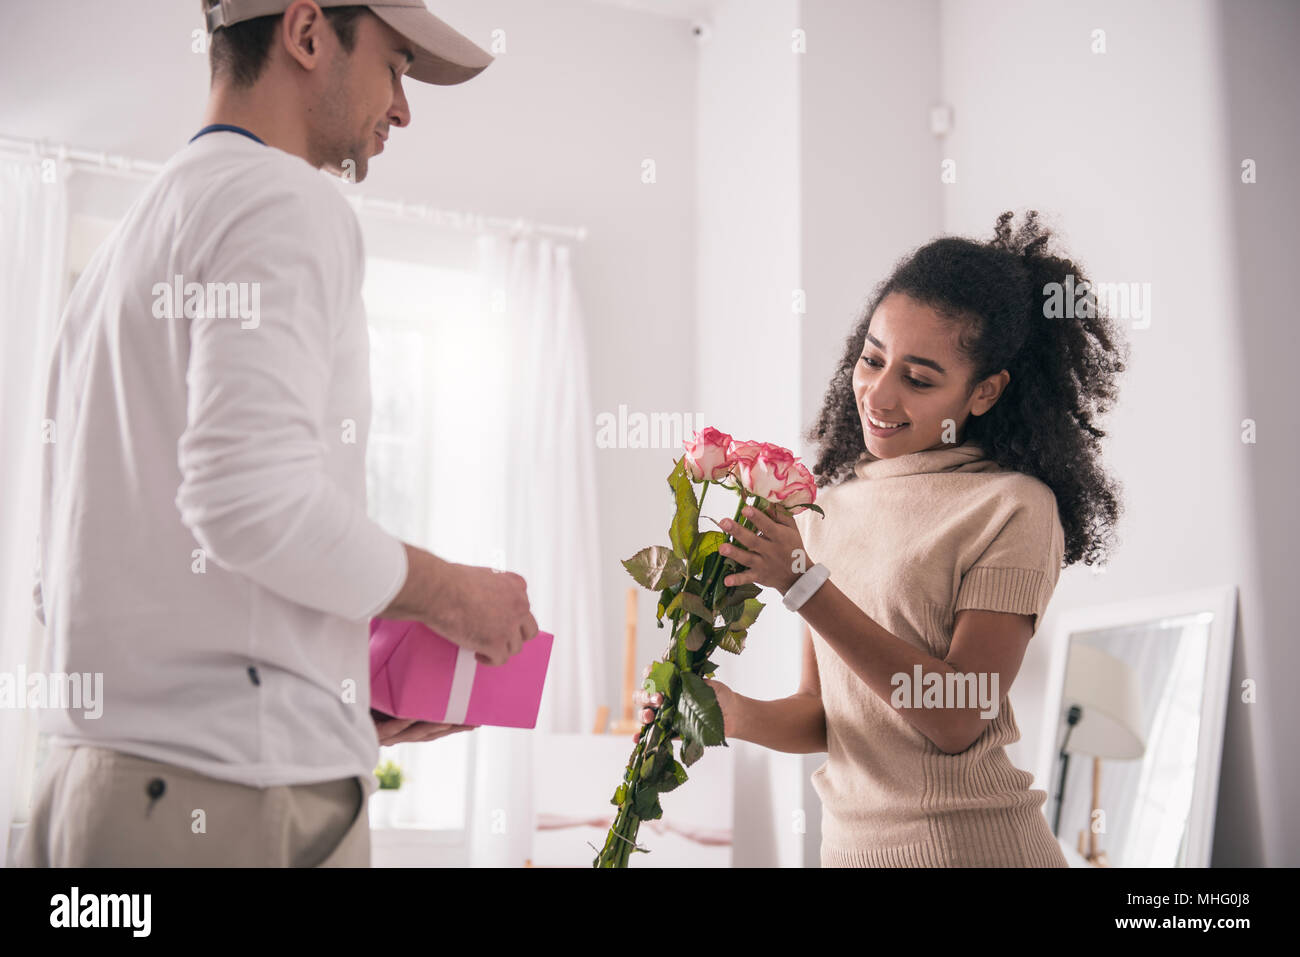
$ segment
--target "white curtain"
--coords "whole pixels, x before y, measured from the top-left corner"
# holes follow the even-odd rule
[[[36,565],[44,398],[50,352],[66,293],[66,243],[68,222],[67,165],[59,159],[0,159],[0,463],[0,623],[0,674],[16,676],[20,666],[35,668],[44,630],[34,616],[33,588]],[[20,770],[30,766],[36,714],[22,708],[0,708],[0,865],[8,859],[10,830],[15,810],[26,806],[32,782]]]
[[[597,508],[593,454],[594,433],[583,322],[574,287],[569,248],[548,239],[519,234],[481,236],[477,244],[485,309],[504,318],[510,346],[503,360],[509,363],[505,468],[508,479],[505,567],[525,577],[532,611],[541,629],[556,636],[536,731],[578,732],[593,726],[598,697],[597,677],[604,673],[596,525]],[[534,731],[482,728],[475,730],[469,822],[469,863],[473,866],[520,866],[531,854],[533,828],[532,777],[549,771],[533,765]]]

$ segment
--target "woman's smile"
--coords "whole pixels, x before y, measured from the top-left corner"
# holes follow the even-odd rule
[[[889,422],[871,415],[864,410],[863,419],[870,433],[880,437],[887,437],[895,435],[907,427],[909,423],[905,421]]]

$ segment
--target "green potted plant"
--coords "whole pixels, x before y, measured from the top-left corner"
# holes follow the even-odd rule
[[[369,809],[371,828],[389,828],[393,826],[395,808],[399,790],[404,779],[404,774],[400,766],[391,760],[386,760],[379,765],[374,772],[379,782],[379,789],[371,796]]]

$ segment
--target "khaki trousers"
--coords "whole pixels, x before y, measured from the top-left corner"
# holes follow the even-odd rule
[[[317,784],[260,788],[214,779],[187,769],[96,746],[52,745],[36,788],[30,821],[16,856],[19,866],[52,867],[370,867],[370,834],[363,782],[356,776]]]

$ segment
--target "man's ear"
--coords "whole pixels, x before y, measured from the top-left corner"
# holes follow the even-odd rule
[[[280,21],[280,41],[287,54],[307,70],[313,69],[319,64],[322,54],[321,30],[326,26],[325,20],[313,3],[295,2],[285,11]]]

